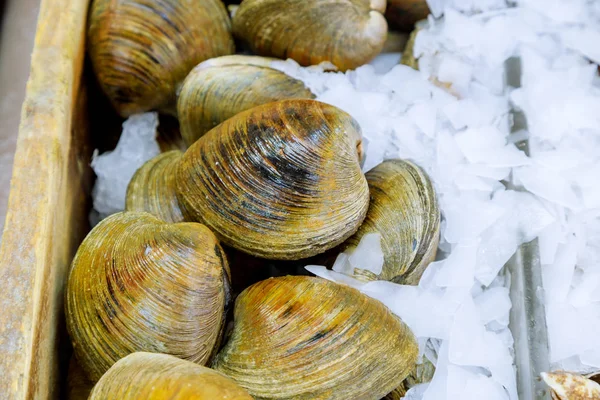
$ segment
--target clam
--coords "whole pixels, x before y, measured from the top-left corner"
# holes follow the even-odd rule
[[[381,273],[377,275],[368,270],[354,269],[354,275],[365,280],[386,280],[404,284],[417,284],[425,268],[435,257],[439,240],[440,220],[440,213],[434,189],[429,178],[422,169],[410,161],[396,160],[387,160],[366,173],[371,199],[367,215],[360,229],[341,246],[344,251],[350,253],[357,247],[364,235],[378,232],[381,236],[381,245],[384,256],[384,264]]]
[[[236,11],[232,21],[234,35],[246,42],[256,54],[281,58],[291,58],[305,66],[318,64],[327,61],[332,63],[343,71],[355,68],[368,62],[381,51],[387,36],[387,23],[382,14],[385,10],[386,4],[385,0],[244,0]]]
[[[541,375],[545,383],[550,387],[553,400],[595,400],[600,399],[600,384],[593,380],[592,377],[587,377],[577,374],[564,371],[553,371],[555,372],[542,373]]]
[[[195,67],[185,80],[178,97],[177,110],[181,126],[182,135],[188,145],[193,144],[197,139],[222,122],[240,112],[259,105],[285,99],[302,98],[310,99],[315,97],[311,91],[300,81],[287,75],[282,72],[269,67],[272,60],[254,56],[225,56],[220,58],[206,61]]]
[[[101,87],[121,116],[126,117],[130,115],[155,109],[174,112],[176,89],[193,67],[203,60],[233,53],[234,47],[229,18],[224,5],[220,0],[187,1],[183,0],[94,0],[91,9],[88,32],[89,52],[93,67]]]
[[[357,123],[351,116],[335,107],[312,100],[284,100],[278,102],[265,104],[240,113],[211,130],[188,149],[177,166],[175,182],[179,203],[187,220],[200,221],[214,231],[225,244],[252,255],[263,258],[289,260],[304,258],[323,252],[341,243],[358,229],[366,213],[369,200],[368,186],[360,167],[361,151],[361,131]]]
[[[124,357],[112,366],[102,377],[94,387],[89,398],[91,400],[117,399],[122,400],[153,399],[188,400],[253,400],[250,395],[229,378],[211,369],[169,355],[138,352]]]
[[[390,26],[404,32],[410,32],[413,28],[416,22],[427,18],[430,12],[426,0],[387,0],[387,6],[385,16]]]
[[[201,364],[209,360],[220,341],[229,293],[229,270],[220,245],[210,230],[201,224],[193,223],[168,224],[144,212],[122,212],[104,219],[86,237],[76,253],[67,281],[66,294],[66,319],[75,354],[87,376],[95,382],[119,359],[135,351],[163,352]]]
[[[410,329],[381,303],[362,294],[356,289],[318,278],[303,276],[286,276],[262,281],[245,290],[236,300],[234,316],[234,329],[228,342],[215,359],[212,367],[230,377],[257,399],[380,399],[400,384],[410,371],[417,359],[418,346]]]
[[[179,206],[175,191],[174,174],[174,169],[183,154],[180,150],[173,150],[159,155],[146,162],[142,167],[138,169],[132,178],[127,188],[126,205],[126,210],[131,211],[145,211],[167,222],[181,222],[184,218]]]
[[[411,33],[404,49],[402,55],[400,62],[401,64],[406,65],[416,70],[420,69],[418,68],[418,59],[414,55],[414,47],[417,35],[418,35],[419,31],[424,28],[421,26],[416,26],[414,30]]]
[[[385,396],[382,400],[400,400],[405,397],[408,390],[417,385],[431,381],[435,372],[435,367],[428,359],[424,359],[422,363],[415,364],[411,372],[410,373],[401,384],[401,385]]]

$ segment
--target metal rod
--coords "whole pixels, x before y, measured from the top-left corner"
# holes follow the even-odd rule
[[[520,400],[551,400],[550,393],[546,386],[540,379],[540,372],[549,371],[550,365],[548,356],[549,350],[543,291],[542,273],[537,239],[522,245],[513,256],[506,265],[511,275],[511,282],[510,295],[512,303],[509,326],[513,335],[517,378],[517,387]],[[515,57],[506,61],[506,77],[507,87],[517,88],[521,86],[522,67],[520,59]],[[512,133],[527,128],[527,122],[524,114],[516,110],[512,111],[513,120]],[[527,140],[517,145],[529,155],[529,150]],[[508,182],[509,189],[521,191],[525,189]]]

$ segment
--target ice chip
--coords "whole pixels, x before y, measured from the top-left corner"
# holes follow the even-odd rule
[[[354,269],[348,260],[349,256],[348,254],[344,253],[340,253],[336,259],[332,268],[333,271],[349,275],[353,275],[354,271]]]
[[[377,74],[384,74],[390,71],[394,67],[399,64],[402,54],[403,53],[383,53],[379,55],[369,63],[374,67],[374,72]]]
[[[381,273],[384,262],[384,256],[381,247],[381,235],[378,233],[369,233],[362,237],[358,245],[351,254],[348,260],[355,269],[368,270],[377,276]]]
[[[335,282],[347,285],[358,289],[364,285],[364,283],[353,278],[347,275],[332,271],[323,266],[313,265],[309,265],[304,267],[308,271],[319,277]]]
[[[139,114],[129,117],[123,124],[123,130],[115,150],[99,154],[95,150],[91,165],[97,177],[92,192],[94,211],[95,209],[100,220],[114,213],[124,210],[127,186],[135,172],[148,160],[159,154],[160,150],[156,138],[156,130],[158,126],[158,113],[151,113]]]
[[[453,248],[449,257],[441,262],[443,266],[436,275],[436,284],[442,287],[446,287],[450,286],[455,287],[471,287],[474,282],[474,275],[476,259],[476,251],[477,247],[475,243],[470,243],[460,244],[460,243]]]
[[[472,194],[464,194],[459,197],[444,202],[443,207],[445,217],[447,222],[447,226],[444,235],[449,242],[453,243],[457,243],[463,240],[477,238],[480,234],[494,223],[507,210],[494,204],[489,200],[482,199]]]
[[[485,325],[493,321],[504,321],[508,319],[508,315],[511,307],[511,302],[509,296],[509,292],[508,288],[502,287],[495,287],[484,291],[482,294],[474,298],[475,305],[476,305],[481,322]]]

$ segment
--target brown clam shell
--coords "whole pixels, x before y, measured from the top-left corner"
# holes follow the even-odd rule
[[[385,10],[385,0],[244,0],[236,11],[232,21],[234,35],[248,43],[254,53],[265,56],[271,56],[284,59],[291,58],[305,66],[318,64],[322,62],[329,61],[343,71],[356,68],[368,62],[381,51],[387,36],[387,23],[382,14]]]
[[[410,373],[401,384],[401,385],[384,397],[382,400],[401,400],[412,387],[424,383],[430,382],[433,378],[435,371],[435,366],[428,360],[424,358],[423,362],[415,365]]]
[[[106,218],[91,231],[78,249],[68,277],[66,291],[66,314],[67,326],[77,358],[89,378],[96,381],[119,359],[135,351],[144,351],[168,353],[200,364],[206,363],[219,343],[223,327],[226,305],[229,299],[230,281],[228,266],[216,237],[205,226],[195,223],[169,224],[143,212],[122,212]]]
[[[169,355],[137,352],[123,358],[116,363],[103,375],[94,388],[89,398],[91,400],[103,400],[110,399],[127,400],[150,399],[161,400],[253,400],[248,393],[229,378],[211,369]]]
[[[270,259],[301,259],[323,252],[339,244],[356,231],[364,218],[369,202],[368,187],[359,163],[361,139],[360,127],[352,117],[336,107],[312,100],[284,100],[259,106],[238,114],[210,131],[187,150],[176,170],[177,197],[187,220],[200,221],[212,229],[225,244],[255,256]]]
[[[175,184],[173,180],[174,170],[183,153],[178,150],[173,150],[159,155],[146,162],[142,167],[138,169],[132,178],[127,188],[126,205],[126,211],[145,211],[167,222],[180,222],[184,220],[182,212],[179,206],[175,191]]]
[[[384,265],[381,273],[377,275],[370,271],[355,269],[353,273],[364,280],[386,280],[404,284],[417,284],[425,269],[435,258],[439,241],[440,223],[440,212],[434,188],[429,178],[423,170],[412,162],[397,159],[385,161],[366,173],[371,199],[367,215],[359,230],[342,245],[343,251],[350,252],[357,246],[364,235],[377,232],[381,235],[381,245],[384,256]]]
[[[262,281],[245,290],[236,300],[233,332],[228,342],[215,359],[213,368],[229,376],[257,399],[340,399],[380,399],[400,384],[414,365],[418,352],[416,340],[408,327],[381,303],[362,294],[356,289],[318,278],[303,276],[286,276]]]
[[[554,371],[552,372],[542,373],[541,376],[544,381],[551,389],[552,400],[595,400],[600,399],[600,384],[591,378],[575,373],[564,371]]]
[[[229,18],[224,5],[220,0],[187,1],[183,0],[94,0],[91,9],[88,32],[89,53],[99,83],[121,116],[126,117],[133,114],[156,109],[174,112],[176,89],[193,67],[203,60],[233,53],[234,47]]]
[[[302,98],[311,99],[316,97],[302,82],[266,65],[255,65],[261,63],[260,57],[252,56],[225,56],[226,60],[219,62],[219,58],[207,61],[211,64],[202,63],[192,70],[184,82],[178,97],[177,110],[181,126],[181,133],[186,143],[190,145],[207,132],[225,120],[234,116],[240,112],[259,105],[285,99]],[[272,59],[265,59],[264,64],[269,64]]]

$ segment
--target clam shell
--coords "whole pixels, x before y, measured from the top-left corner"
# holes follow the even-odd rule
[[[237,299],[235,306],[234,328],[231,338],[215,359],[213,368],[229,376],[257,399],[369,399],[378,400],[399,385],[412,368],[417,358],[418,348],[415,338],[407,326],[396,317],[381,303],[362,294],[358,290],[319,278],[302,276],[286,276],[262,281],[245,290]]]
[[[197,70],[207,68],[235,65],[250,65],[271,68],[272,63],[276,61],[281,61],[280,59],[269,57],[236,54],[234,55],[228,55],[214,58],[204,61],[196,66],[193,70]]]
[[[109,399],[128,400],[151,399],[188,400],[253,400],[250,395],[229,378],[215,371],[169,355],[138,352],[125,357],[112,366],[102,377],[94,388],[89,398],[91,400],[104,400]]]
[[[551,387],[552,398],[555,400],[593,400],[600,399],[600,384],[591,379],[585,377],[581,375],[564,371],[553,371],[555,372],[542,373],[541,376],[546,384]]]
[[[232,21],[234,35],[248,43],[253,52],[260,55],[277,57],[282,59],[291,58],[303,65],[315,65],[328,60],[343,71],[355,68],[368,62],[380,52],[386,39],[387,31],[387,23],[382,14],[385,10],[385,0],[244,0],[237,10]]]
[[[411,388],[420,384],[430,382],[433,378],[435,371],[435,366],[430,361],[425,358],[422,363],[414,365],[412,370],[410,373],[401,384],[401,385],[384,397],[382,400],[401,400]]]
[[[366,280],[386,280],[404,284],[417,284],[427,265],[435,259],[439,241],[440,213],[434,188],[429,178],[422,169],[410,161],[396,160],[387,160],[366,173],[371,199],[367,215],[359,230],[342,245],[344,252],[350,252],[357,246],[364,235],[377,232],[381,235],[381,245],[384,256],[384,265],[381,273],[377,275],[370,271],[355,269],[354,274]]]
[[[176,171],[177,196],[187,220],[200,221],[212,229],[225,244],[255,256],[270,259],[297,259],[309,257],[336,246],[356,231],[364,218],[369,202],[368,186],[359,164],[360,128],[351,116],[335,107],[312,100],[285,100],[258,106],[238,114],[210,131],[186,151]]]
[[[315,97],[311,91],[300,81],[281,72],[264,65],[255,65],[263,62],[260,57],[242,56],[229,57],[222,62],[210,60],[214,66],[208,66],[202,63],[191,72],[185,80],[178,97],[177,110],[181,126],[182,135],[188,145],[193,144],[197,139],[222,122],[240,112],[259,105],[285,99],[302,98],[311,99]],[[264,63],[271,62],[269,58]]]
[[[203,60],[233,53],[234,47],[229,18],[226,9],[220,0],[187,1],[183,0],[94,0],[89,18],[88,41],[89,53],[98,81],[116,109],[123,117],[155,109],[168,110],[174,109],[176,89],[193,67]]]
[[[387,6],[385,16],[390,26],[391,27],[405,32],[409,32],[413,29],[416,22],[427,18],[430,12],[426,0],[387,0]]]
[[[66,312],[67,326],[77,358],[89,378],[96,381],[119,359],[135,351],[144,351],[168,353],[200,364],[206,363],[219,343],[229,295],[229,271],[220,245],[210,230],[201,224],[191,223],[168,224],[146,213],[124,212],[107,217],[89,233],[77,251],[68,277],[66,291]]]
[[[146,162],[142,167],[138,169],[132,178],[127,188],[126,203],[126,211],[145,211],[167,222],[180,222],[184,220],[183,215],[179,207],[175,191],[174,174],[174,169],[181,158],[183,153],[178,150],[173,150],[159,155]]]

